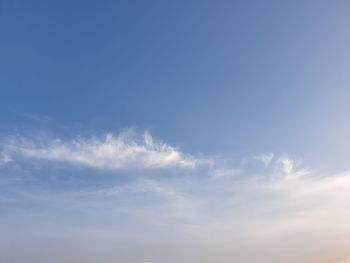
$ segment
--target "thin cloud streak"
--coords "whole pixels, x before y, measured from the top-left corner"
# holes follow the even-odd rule
[[[104,170],[125,170],[175,168],[191,169],[195,167],[197,162],[192,156],[184,154],[177,149],[164,143],[154,141],[152,136],[146,131],[141,138],[138,137],[129,130],[116,135],[109,133],[103,138],[79,138],[68,141],[64,141],[60,139],[48,139],[39,140],[14,137],[5,141],[2,155],[8,158],[0,162],[4,163],[8,160],[19,158],[35,161],[47,161],[68,163],[74,165],[89,167]]]

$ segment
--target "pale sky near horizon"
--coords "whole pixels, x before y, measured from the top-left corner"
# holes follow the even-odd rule
[[[207,263],[258,262],[281,263],[344,263],[350,260],[350,167],[348,159],[350,155],[350,74],[350,2],[346,0],[188,1],[102,1],[0,0],[0,263],[77,263],[116,263],[160,262]]]

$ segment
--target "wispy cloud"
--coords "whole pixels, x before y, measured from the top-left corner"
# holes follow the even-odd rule
[[[12,159],[8,154],[4,153],[0,153],[0,166],[4,165],[12,161]]]
[[[240,169],[230,168],[218,168],[214,169],[211,169],[209,172],[210,175],[215,179],[220,178],[231,177],[235,177],[240,175],[243,173]]]
[[[232,262],[238,252],[249,262],[282,262],[283,254],[291,249],[300,253],[288,255],[290,262],[320,262],[325,263],[336,262],[335,258],[342,258],[344,253],[335,253],[340,243],[348,242],[350,213],[345,209],[349,201],[350,173],[338,174],[320,177],[311,173],[303,176],[291,176],[295,174],[304,174],[304,167],[296,161],[284,155],[271,163],[271,171],[266,174],[250,174],[248,170],[237,176],[229,176],[213,180],[209,169],[203,174],[169,179],[165,176],[148,178],[137,178],[124,184],[92,189],[69,190],[61,192],[32,193],[23,195],[23,200],[16,203],[32,204],[42,208],[49,203],[51,207],[44,209],[50,216],[59,214],[62,219],[74,220],[74,215],[84,215],[85,219],[79,218],[82,222],[93,221],[97,228],[106,229],[108,237],[114,233],[108,230],[113,229],[120,239],[139,240],[138,232],[147,237],[147,242],[154,242],[160,246],[163,240],[187,240],[204,246],[209,254],[219,252],[225,255],[220,257],[220,262]],[[312,251],[322,250],[334,253],[334,257],[322,258],[322,254],[312,255]],[[260,248],[264,249],[263,256],[255,257]],[[313,260],[307,261],[302,257],[306,255]],[[307,245],[299,240],[308,240]],[[47,218],[41,210],[41,217]],[[197,259],[192,262],[203,262]],[[214,243],[214,248],[208,245]],[[68,213],[64,217],[61,213]],[[274,175],[279,171],[279,176]],[[158,233],[155,237],[154,232]]]
[[[308,167],[300,169],[299,167],[301,163],[301,160],[291,158],[286,155],[283,155],[276,160],[273,165],[273,172],[272,177],[274,178],[295,179],[305,176],[309,174],[310,174],[310,170]]]
[[[269,167],[268,166],[274,157],[274,154],[272,153],[262,153],[264,154],[257,155],[256,154],[255,159],[261,161],[264,165],[265,167]]]
[[[38,160],[69,163],[69,164],[89,167],[106,170],[127,170],[142,169],[181,168],[194,168],[196,165],[196,159],[189,155],[184,154],[176,148],[161,142],[155,142],[151,135],[147,131],[140,137],[135,135],[132,131],[128,130],[117,135],[110,133],[102,138],[80,138],[67,141],[59,139],[31,139],[19,137],[12,137],[4,142],[1,162],[4,163],[12,159],[21,158],[33,161]]]
[[[40,207],[40,216],[46,220],[58,217],[63,220],[56,224],[66,224],[77,219],[80,229],[80,223],[89,222],[85,227],[90,228],[90,223],[97,229],[105,229],[104,233],[97,231],[100,238],[104,235],[109,237],[115,235],[116,239],[140,241],[140,233],[159,247],[163,244],[163,240],[189,240],[211,255],[206,259],[185,262],[213,262],[217,253],[224,256],[219,256],[217,262],[283,262],[284,255],[291,249],[301,253],[289,256],[290,262],[340,262],[336,259],[346,258],[347,254],[339,248],[337,244],[349,242],[350,230],[348,226],[350,214],[346,208],[349,202],[350,173],[332,174],[322,177],[317,175],[300,160],[285,154],[280,155],[272,154],[254,155],[249,158],[243,158],[244,162],[228,160],[223,160],[219,157],[206,159],[182,152],[177,148],[153,139],[147,131],[140,137],[128,131],[117,135],[109,134],[101,138],[80,138],[72,140],[52,139],[24,139],[20,137],[13,137],[4,141],[2,148],[3,165],[19,161],[44,163],[60,162],[103,170],[145,170],[162,169],[162,176],[145,176],[138,174],[126,181],[94,186],[87,189],[79,185],[71,189],[63,189],[52,191],[45,188],[37,191],[19,189],[8,195],[1,193],[2,198],[0,202],[10,207],[34,207],[25,212],[24,218],[37,213],[36,207]],[[319,255],[313,255],[308,251],[329,251],[326,259]],[[178,169],[185,169],[186,173],[176,173],[172,176]],[[308,239],[308,244],[299,241]],[[305,260],[306,256],[313,260]]]

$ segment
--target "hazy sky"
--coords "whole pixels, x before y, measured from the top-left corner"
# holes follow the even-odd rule
[[[9,263],[96,263],[145,263],[212,263],[259,263],[350,263],[350,137],[350,47],[350,2],[346,0],[186,1],[109,1],[86,0],[36,1],[0,0],[0,262]]]

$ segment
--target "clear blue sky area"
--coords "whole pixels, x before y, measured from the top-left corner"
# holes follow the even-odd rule
[[[348,154],[350,126],[348,122],[349,102],[349,19],[350,5],[348,1],[114,1],[11,1],[1,0],[0,6],[0,120],[2,133],[5,134],[15,129],[27,129],[44,125],[49,130],[53,124],[68,128],[72,134],[105,131],[116,131],[129,127],[149,130],[156,136],[189,152],[208,154],[223,152],[251,153],[268,151],[287,152],[301,156],[313,164],[329,167],[335,165],[329,159],[336,153]],[[337,166],[345,165],[347,160],[338,157]]]

